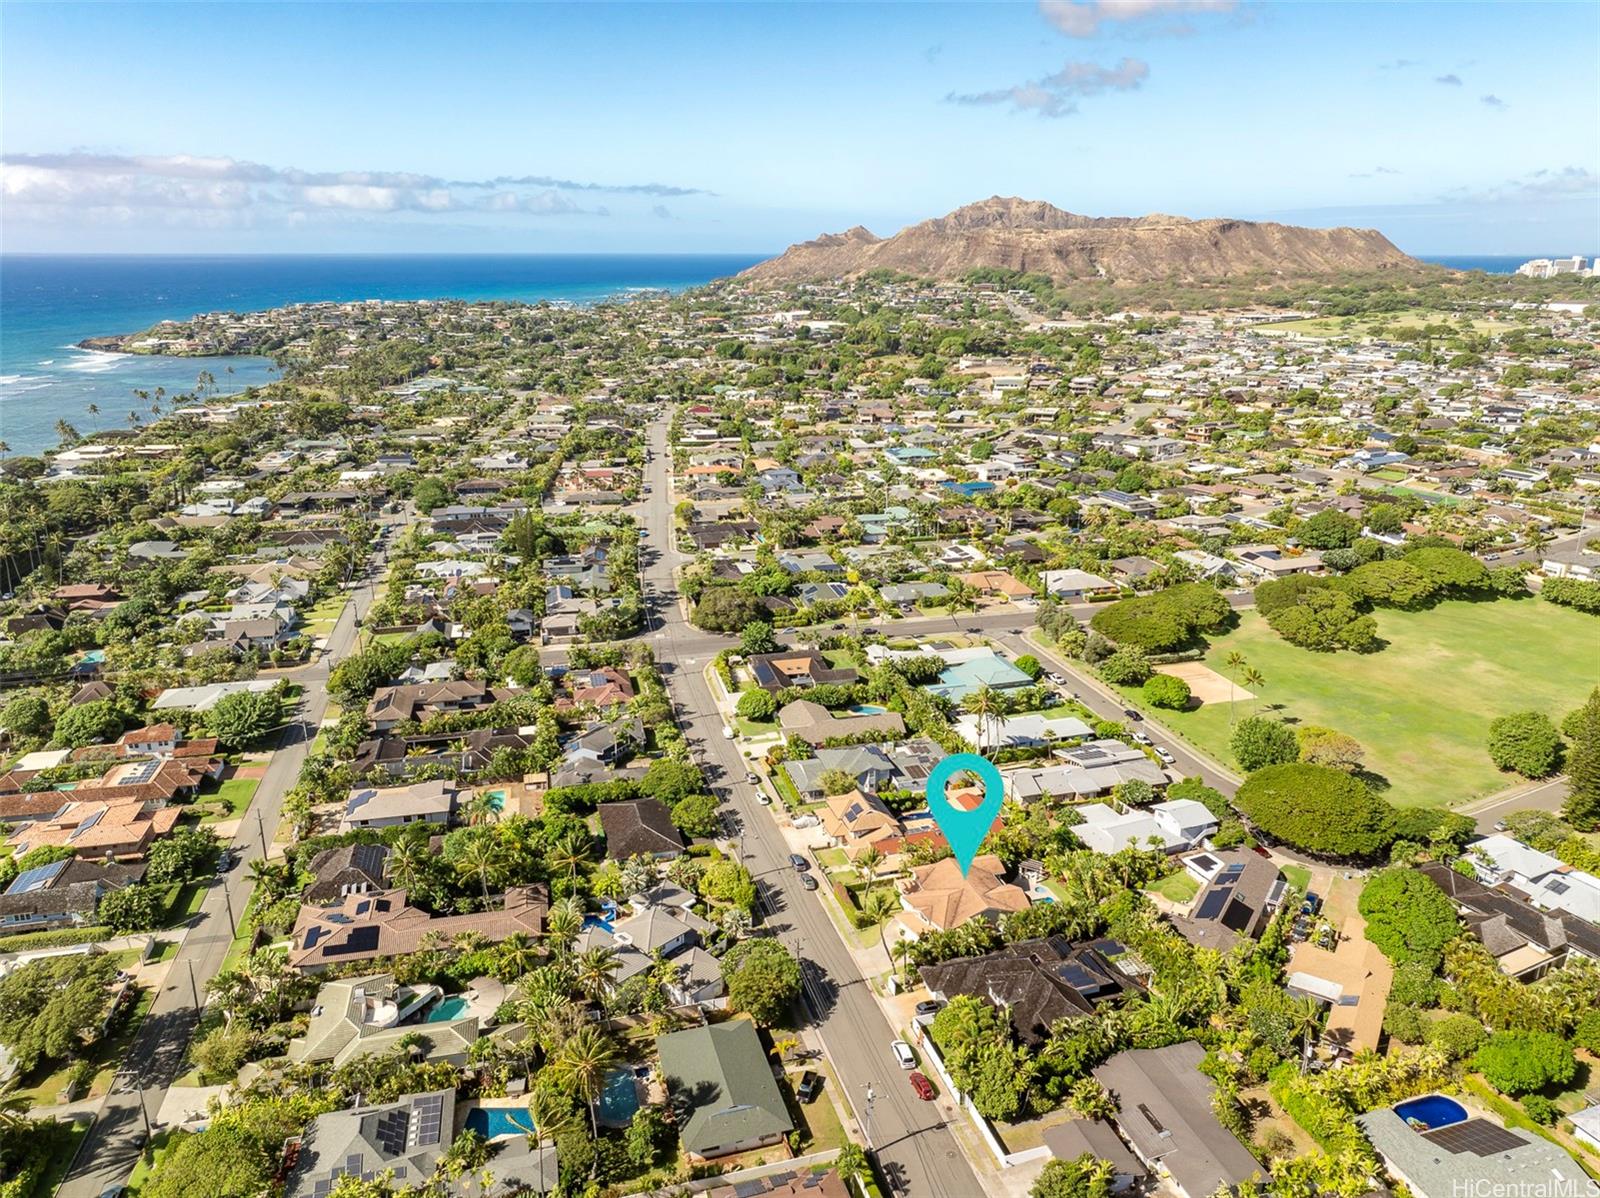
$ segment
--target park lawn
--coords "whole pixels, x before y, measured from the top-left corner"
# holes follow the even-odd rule
[[[1176,904],[1184,904],[1193,900],[1200,888],[1198,881],[1186,871],[1180,870],[1156,882],[1148,888]]]
[[[1283,331],[1321,337],[1342,337],[1363,338],[1373,335],[1373,329],[1384,326],[1419,328],[1429,324],[1446,324],[1456,329],[1465,328],[1466,324],[1460,321],[1460,313],[1431,310],[1417,310],[1391,313],[1375,313],[1349,317],[1325,317],[1284,321],[1254,326],[1259,331]],[[1479,333],[1499,333],[1515,327],[1514,322],[1477,317],[1470,320],[1472,331]]]
[[[1455,806],[1514,785],[1521,779],[1498,771],[1484,749],[1492,719],[1512,712],[1536,708],[1559,721],[1580,704],[1595,683],[1593,646],[1600,628],[1593,617],[1531,598],[1480,602],[1450,601],[1419,612],[1381,610],[1376,614],[1379,636],[1389,644],[1376,654],[1318,653],[1287,644],[1253,611],[1243,613],[1238,629],[1212,639],[1204,661],[1225,675],[1227,655],[1237,650],[1266,680],[1255,699],[1213,703],[1176,713],[1145,707],[1136,688],[1122,691],[1128,699],[1221,762],[1237,769],[1229,746],[1231,706],[1237,719],[1268,710],[1298,723],[1331,727],[1355,737],[1366,749],[1366,768],[1390,782],[1384,797],[1399,806]]]

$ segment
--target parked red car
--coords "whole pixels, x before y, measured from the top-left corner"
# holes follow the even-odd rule
[[[914,1091],[919,1098],[926,1101],[933,1101],[936,1093],[932,1084],[924,1074],[914,1071],[909,1076],[910,1083]]]

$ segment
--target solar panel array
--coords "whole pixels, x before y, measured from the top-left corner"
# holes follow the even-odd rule
[[[373,1138],[386,1158],[404,1155],[408,1142],[410,1122],[410,1112],[406,1109],[402,1108],[382,1114],[379,1118]]]
[[[433,1093],[414,1100],[413,1107],[416,1117],[414,1144],[418,1146],[431,1146],[440,1143],[443,1104],[444,1100],[443,1095]]]
[[[17,875],[5,892],[7,894],[22,894],[45,888],[67,866],[67,861],[62,860],[29,869]]]
[[[1196,919],[1205,920],[1214,919],[1219,915],[1230,896],[1229,891],[1222,889],[1213,889],[1207,893],[1195,915]]]
[[[131,771],[123,776],[119,785],[139,785],[149,782],[160,769],[163,763],[160,759],[153,759],[139,763],[133,767]]]
[[[1453,1124],[1425,1133],[1425,1137],[1438,1146],[1453,1153],[1470,1153],[1481,1158],[1521,1148],[1526,1142],[1506,1129],[1485,1119],[1475,1118],[1461,1123]]]

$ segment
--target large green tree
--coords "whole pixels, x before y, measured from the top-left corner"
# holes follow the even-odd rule
[[[734,946],[723,958],[721,967],[730,1005],[734,1010],[749,1013],[758,1023],[769,1025],[776,1022],[800,993],[802,985],[801,967],[786,947],[774,938],[762,937],[747,939]]]
[[[1390,805],[1372,792],[1361,780],[1337,769],[1297,762],[1264,767],[1248,777],[1235,796],[1235,805],[1260,831],[1294,848],[1338,858],[1370,858],[1385,849],[1394,838],[1395,816]]]
[[[1357,906],[1365,921],[1365,936],[1397,964],[1420,962],[1436,968],[1445,945],[1460,932],[1455,909],[1447,895],[1426,875],[1408,867],[1393,867],[1374,874],[1364,886]]]
[[[1600,686],[1592,691],[1583,705],[1569,715],[1562,726],[1571,743],[1565,760],[1569,792],[1563,811],[1568,821],[1581,830],[1590,831],[1600,828]]]
[[[100,1033],[117,971],[116,959],[108,955],[96,953],[45,958],[20,966],[0,980],[0,1044],[7,1046],[24,1074],[43,1061],[57,1061],[80,1051]]]
[[[1523,711],[1500,717],[1490,723],[1488,749],[1490,757],[1500,769],[1514,772],[1528,778],[1542,778],[1554,773],[1561,759],[1562,743],[1559,733],[1549,718],[1540,711]]]

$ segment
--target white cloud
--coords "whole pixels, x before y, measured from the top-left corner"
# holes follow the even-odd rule
[[[653,184],[609,184],[559,179],[548,176],[502,176],[495,179],[457,180],[410,172],[352,170],[327,172],[275,167],[228,157],[185,155],[149,156],[73,153],[13,154],[0,157],[0,194],[5,198],[9,215],[21,220],[70,223],[94,212],[96,220],[131,221],[140,213],[185,212],[198,221],[207,212],[243,223],[245,215],[258,212],[286,222],[306,222],[316,213],[382,214],[511,213],[531,216],[610,215],[605,206],[584,206],[572,197],[578,193],[609,192],[650,197],[710,194],[703,189]]]
[[[1127,24],[1194,13],[1227,13],[1237,9],[1237,0],[1039,0],[1040,13],[1062,33],[1071,37],[1084,38],[1096,36],[1106,24]],[[1187,30],[1180,26],[1170,26],[1168,32],[1182,32]]]
[[[1126,56],[1115,67],[1106,67],[1090,62],[1069,62],[1060,70],[1039,80],[979,93],[946,95],[947,102],[971,106],[1009,104],[1014,111],[1032,112],[1042,117],[1061,117],[1077,112],[1076,99],[1116,91],[1137,90],[1149,76],[1148,63]]]
[[[1496,95],[1490,94],[1486,94],[1480,97],[1480,102],[1486,106],[1498,110],[1504,110],[1508,108],[1508,104]]]
[[[1452,73],[1435,77],[1434,83],[1449,86],[1459,87],[1463,86],[1463,80],[1457,75]]]

